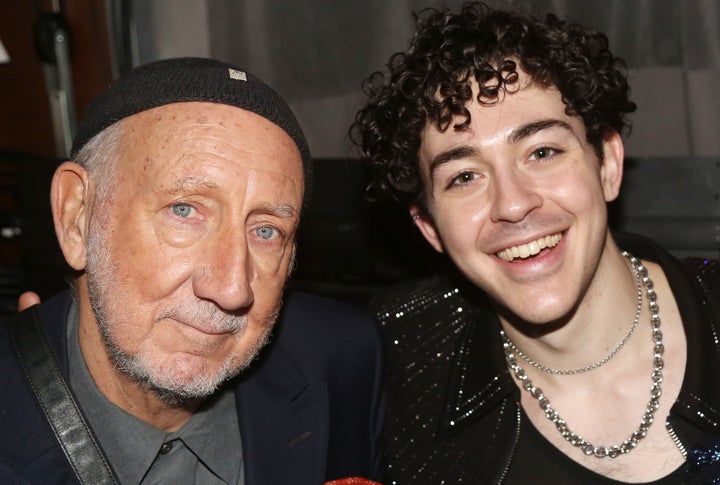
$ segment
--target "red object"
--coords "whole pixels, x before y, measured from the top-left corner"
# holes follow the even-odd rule
[[[349,477],[345,478],[331,481],[325,483],[324,485],[383,485],[379,482],[373,481],[365,478],[359,477]]]

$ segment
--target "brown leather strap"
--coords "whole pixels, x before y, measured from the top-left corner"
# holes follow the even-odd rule
[[[70,465],[79,482],[83,484],[115,484],[119,483],[111,467],[90,430],[62,374],[39,322],[38,305],[31,308],[8,319],[8,327],[11,341],[27,381]]]

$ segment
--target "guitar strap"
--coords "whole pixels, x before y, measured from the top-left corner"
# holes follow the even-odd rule
[[[82,484],[118,484],[119,482],[108,461],[94,437],[71,392],[41,327],[38,306],[37,305],[7,319],[7,323],[12,344],[23,371],[25,378],[37,401],[78,481]]]

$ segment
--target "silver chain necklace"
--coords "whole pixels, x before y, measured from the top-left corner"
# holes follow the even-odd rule
[[[544,395],[541,389],[535,386],[518,364],[512,344],[501,329],[501,335],[507,364],[521,383],[523,388],[536,398],[545,415],[556,427],[562,437],[572,445],[581,449],[585,455],[600,458],[609,457],[614,458],[627,453],[635,449],[639,441],[646,437],[648,430],[654,421],[654,414],[660,408],[659,400],[662,393],[661,385],[663,378],[662,370],[664,365],[663,357],[664,349],[660,327],[659,308],[657,304],[657,297],[652,281],[648,276],[647,270],[638,259],[626,252],[621,253],[629,259],[633,267],[634,273],[639,275],[645,289],[651,315],[650,319],[652,330],[653,352],[653,359],[654,367],[651,375],[652,383],[650,391],[650,398],[639,426],[624,443],[607,446],[595,446],[570,430],[566,423],[552,407],[549,400]]]
[[[590,371],[598,368],[602,366],[612,359],[624,346],[633,334],[638,324],[642,309],[642,302],[643,298],[642,294],[641,277],[636,267],[633,265],[632,267],[637,289],[637,303],[635,316],[628,332],[615,348],[605,357],[599,361],[583,367],[571,369],[556,369],[542,365],[521,351],[509,337],[505,336],[507,342],[514,353],[530,365],[544,372],[555,375],[574,375]],[[622,254],[629,258],[627,253]]]

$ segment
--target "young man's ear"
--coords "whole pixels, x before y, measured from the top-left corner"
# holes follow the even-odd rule
[[[55,171],[51,185],[51,205],[56,233],[61,249],[68,264],[74,269],[80,271],[85,269],[86,263],[85,245],[89,220],[89,181],[88,172],[81,166],[73,162],[64,162]]]
[[[600,172],[604,195],[606,202],[610,202],[616,199],[619,193],[622,180],[624,163],[624,147],[622,139],[618,132],[613,130],[603,141],[603,152],[604,158],[601,162],[601,168]]]
[[[423,211],[417,206],[411,205],[409,211],[413,222],[425,238],[437,252],[443,253],[444,249],[443,244],[433,220],[427,212]]]

